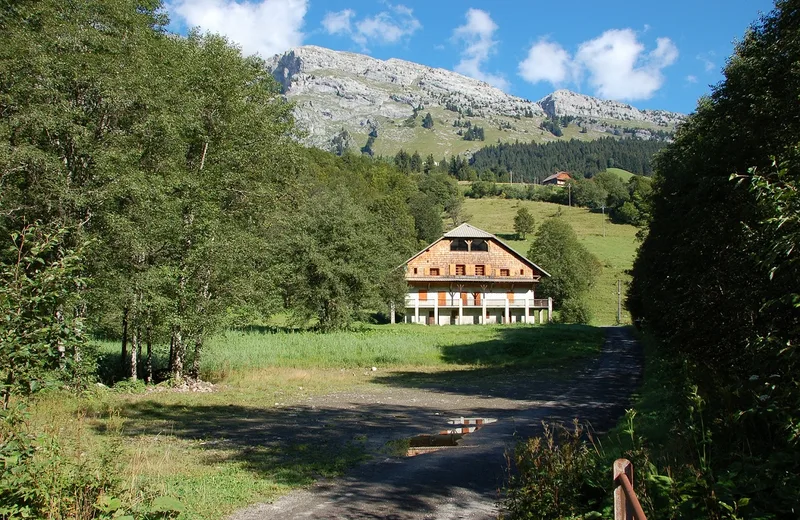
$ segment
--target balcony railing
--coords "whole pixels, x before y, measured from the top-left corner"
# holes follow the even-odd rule
[[[485,305],[488,308],[505,308],[507,300],[502,298],[489,298],[478,300],[469,297],[465,303],[461,303],[462,308],[481,308]],[[433,308],[437,306],[440,308],[458,308],[460,304],[460,298],[456,297],[452,298],[448,297],[443,302],[437,298],[418,299],[420,308]],[[527,299],[529,309],[549,309],[548,299]],[[512,301],[508,299],[508,304],[509,308],[524,308],[527,301],[523,298],[516,298]],[[406,298],[406,308],[414,308],[417,301],[415,298]]]

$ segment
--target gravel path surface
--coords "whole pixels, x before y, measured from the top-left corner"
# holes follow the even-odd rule
[[[323,435],[332,436],[332,441],[359,438],[375,454],[389,440],[436,433],[448,427],[448,419],[463,417],[493,418],[497,421],[463,437],[458,446],[409,458],[380,456],[370,463],[361,465],[344,478],[319,482],[309,489],[294,492],[270,504],[258,504],[236,512],[230,520],[295,519],[387,519],[400,520],[445,519],[488,519],[497,517],[497,504],[506,469],[505,453],[519,439],[539,433],[542,421],[570,421],[575,417],[590,422],[599,433],[610,428],[623,413],[632,392],[639,384],[642,367],[641,348],[625,328],[606,328],[607,338],[601,354],[568,378],[557,380],[545,373],[480,369],[450,374],[443,380],[441,374],[392,374],[376,380],[385,384],[368,393],[342,393],[310,398],[306,403],[285,408],[285,422],[255,428],[254,436],[292,435],[313,438]]]

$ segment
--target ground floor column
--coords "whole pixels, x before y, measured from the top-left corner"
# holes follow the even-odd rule
[[[438,299],[438,295],[437,293],[437,297],[434,301],[434,324],[437,325],[439,324],[439,316]]]
[[[482,324],[486,324],[486,298],[484,293],[482,300],[481,299],[482,305],[482,312],[480,320],[481,325]]]
[[[418,324],[419,322],[419,296],[417,293],[417,297],[415,300],[415,316],[414,323]]]
[[[553,320],[553,304],[552,297],[548,297],[548,322],[552,322]]]
[[[529,310],[530,310],[528,298],[526,296],[525,303],[525,317],[524,321],[525,323],[529,323],[530,319],[530,315]]]
[[[462,324],[463,312],[463,298],[460,293],[459,296],[459,312],[457,325],[461,325]]]
[[[539,322],[540,324],[544,323],[543,319],[543,315],[544,311],[545,310],[541,309],[539,311]]]
[[[510,323],[510,303],[508,298],[506,295],[505,304],[505,324]]]

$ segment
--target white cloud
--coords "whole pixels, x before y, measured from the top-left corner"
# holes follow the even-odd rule
[[[348,34],[352,31],[351,24],[351,20],[355,13],[352,9],[346,9],[338,12],[328,12],[325,16],[322,22],[323,26],[328,34]]]
[[[547,81],[555,85],[566,81],[577,82],[581,77],[586,76],[596,95],[607,98],[628,100],[649,99],[663,86],[665,80],[662,70],[677,61],[678,49],[669,38],[657,38],[655,50],[647,52],[632,29],[616,29],[606,31],[600,37],[581,43],[574,58],[558,44],[542,40],[532,46],[526,59],[519,64],[519,74],[529,82]]]
[[[220,33],[241,46],[245,54],[260,54],[264,57],[283,52],[292,47],[302,44],[303,38],[302,28],[308,7],[308,0],[263,0],[255,2],[240,2],[233,0],[175,0],[166,4],[171,16],[182,19],[189,27],[198,27],[205,31]]]
[[[362,18],[354,23],[350,22],[355,18],[355,11],[348,9],[334,13],[328,12],[322,22],[327,34],[341,34],[349,36],[365,50],[370,43],[384,44],[394,44],[416,32],[421,26],[419,20],[413,16],[413,10],[403,5],[396,5],[388,4],[388,9],[373,16]]]
[[[713,59],[715,57],[715,53],[713,51],[706,53],[697,55],[696,59],[702,62],[704,66],[705,72],[710,72],[716,69],[717,66]]]
[[[698,78],[696,76],[692,75],[688,75],[686,78],[686,81],[690,83],[696,83],[698,82]]]
[[[509,86],[508,81],[501,76],[483,71],[483,66],[495,49],[497,42],[493,37],[498,27],[487,12],[479,9],[470,8],[466,14],[467,22],[463,25],[456,28],[453,35],[456,40],[464,42],[466,46],[461,52],[461,61],[456,65],[455,70],[460,73],[486,82],[500,89],[507,90]]]
[[[644,54],[644,45],[638,41],[635,32],[629,29],[607,31],[597,38],[581,44],[575,58],[576,62],[588,71],[589,81],[599,96],[615,99],[648,99],[664,84],[662,69],[674,63],[678,55],[677,47],[667,38],[658,38],[656,50]]]
[[[570,55],[561,45],[542,39],[531,47],[525,60],[518,65],[519,75],[529,82],[534,83],[545,81],[555,85],[562,84],[571,80],[574,76],[573,65]]]

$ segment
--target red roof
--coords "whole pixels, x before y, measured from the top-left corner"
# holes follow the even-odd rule
[[[571,179],[571,177],[569,173],[564,171],[561,171],[544,179],[542,182],[545,183],[549,181],[556,180],[562,180],[566,181]]]

